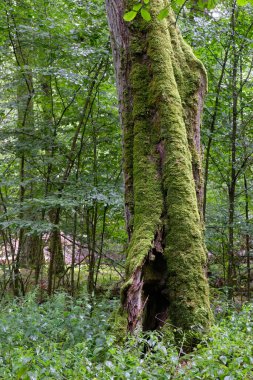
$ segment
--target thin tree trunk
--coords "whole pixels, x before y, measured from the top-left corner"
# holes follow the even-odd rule
[[[218,112],[220,100],[220,95],[222,87],[222,84],[224,76],[228,58],[228,56],[230,48],[230,43],[229,43],[225,52],[225,56],[224,57],[220,75],[219,80],[217,85],[215,102],[214,106],[214,110],[212,116],[210,125],[209,129],[208,140],[205,154],[204,177],[203,203],[203,218],[205,222],[206,213],[207,193],[207,188],[209,173],[209,167],[211,150],[215,129],[215,128]]]
[[[245,236],[245,251],[247,263],[247,300],[250,301],[251,295],[250,282],[251,284],[251,268],[250,263],[251,265],[250,248],[250,236],[248,231],[249,227],[249,203],[248,186],[246,174],[244,174],[244,181],[245,201],[245,216],[246,228],[247,230]]]
[[[102,225],[102,231],[101,236],[99,253],[99,257],[97,261],[96,271],[94,283],[95,289],[96,289],[100,267],[103,254],[103,249],[105,232],[106,224],[106,217],[108,206],[109,205],[105,205],[104,207]]]
[[[229,189],[229,215],[228,222],[229,220],[228,235],[228,268],[227,281],[229,289],[228,295],[230,299],[233,297],[233,289],[235,284],[236,276],[236,271],[234,249],[234,225],[235,203],[236,181],[237,179],[236,166],[237,146],[236,148],[237,132],[237,118],[238,112],[237,108],[238,100],[237,85],[238,63],[238,58],[236,48],[235,34],[236,14],[236,1],[233,1],[232,9],[231,22],[232,43],[233,53],[232,81],[232,123],[231,146],[231,173]]]
[[[72,248],[71,267],[71,295],[74,296],[75,294],[75,271],[76,253],[76,242],[77,224],[77,212],[76,208],[74,212],[73,229],[73,237]]]
[[[87,289],[89,294],[93,295],[93,294],[95,290],[95,279],[96,249],[96,235],[97,231],[98,213],[98,205],[96,200],[95,200],[93,205],[91,215],[91,219],[90,217],[90,213],[91,212],[87,211],[87,231],[88,241],[89,259],[88,276],[87,285]]]
[[[245,245],[246,267],[247,272],[246,275],[246,290],[247,300],[250,301],[251,297],[251,263],[250,240],[250,234],[249,230],[250,226],[250,218],[249,214],[250,206],[249,189],[247,177],[247,170],[245,170],[244,175],[244,184],[245,206],[245,222],[246,226],[245,241]],[[245,129],[243,128],[244,122],[243,94],[243,87],[246,82],[243,78],[243,60],[241,55],[240,58],[240,94],[239,92],[240,100],[240,119],[242,130],[244,146],[244,162],[246,162],[248,156],[247,149],[247,135]],[[251,66],[247,76],[248,77],[250,75],[252,68]]]
[[[50,259],[48,273],[48,294],[50,295],[54,292],[56,276],[64,273],[65,265],[63,257],[63,253],[61,241],[61,236],[59,228],[60,216],[60,212],[61,210],[59,206],[57,209],[51,210],[49,214],[50,220],[55,226],[50,234],[49,248],[50,254]]]

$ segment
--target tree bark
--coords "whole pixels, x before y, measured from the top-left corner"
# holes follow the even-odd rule
[[[127,312],[127,328],[131,333],[137,329],[152,330],[172,324],[183,329],[187,333],[194,326],[208,328],[211,318],[209,303],[208,286],[205,273],[206,253],[203,239],[201,214],[203,189],[201,171],[200,136],[200,122],[204,94],[206,90],[206,74],[202,64],[197,60],[189,46],[184,42],[176,26],[171,8],[168,18],[160,22],[155,15],[169,3],[163,0],[154,0],[150,2],[152,19],[149,23],[137,16],[132,23],[123,22],[123,13],[131,9],[132,2],[121,0],[107,0],[106,4],[112,44],[118,92],[120,117],[123,130],[123,144],[126,222],[129,239],[126,274],[127,278],[122,290],[122,299],[123,307]]]
[[[57,207],[49,211],[49,216],[50,222],[54,224],[55,226],[51,232],[50,235],[49,243],[50,259],[48,271],[48,294],[50,295],[55,291],[55,286],[56,276],[64,273],[65,265],[63,252],[62,247],[60,230],[59,228],[61,208]]]
[[[237,179],[238,176],[236,168],[237,164],[237,145],[238,123],[238,92],[237,88],[238,74],[238,55],[236,45],[236,37],[235,33],[236,19],[236,1],[233,1],[232,5],[231,18],[231,29],[232,49],[233,53],[232,64],[231,82],[232,88],[232,105],[231,146],[231,167],[230,182],[228,188],[229,203],[228,224],[228,265],[227,274],[228,296],[229,300],[233,298],[234,290],[236,283],[236,269],[234,241],[234,237],[235,207],[235,203]]]

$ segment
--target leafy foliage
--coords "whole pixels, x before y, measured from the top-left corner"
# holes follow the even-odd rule
[[[253,305],[244,305],[243,311],[235,312],[227,319],[223,319],[221,323],[213,327],[211,334],[203,343],[198,346],[195,352],[186,358],[188,362],[186,366],[178,371],[178,378],[187,379],[213,379],[217,378],[225,380],[244,379],[252,379],[253,357],[252,332],[253,332]]]
[[[142,0],[137,2],[133,5],[133,6],[131,11],[125,13],[123,17],[125,21],[129,22],[130,21],[131,21],[136,17],[139,12],[141,16],[145,21],[149,21],[151,20],[151,16],[149,10],[149,4],[150,0]]]
[[[137,15],[137,11],[133,10],[131,11],[130,11],[124,14],[124,20],[127,21],[132,21],[136,16]]]
[[[41,379],[128,379],[203,379],[218,378],[223,380],[236,379],[250,379],[253,363],[252,331],[253,327],[253,305],[246,305],[242,311],[236,312],[215,326],[210,334],[196,349],[191,355],[183,355],[174,346],[174,342],[157,332],[147,334],[143,336],[127,338],[123,344],[119,346],[108,321],[111,310],[115,307],[115,301],[101,300],[92,300],[84,295],[75,301],[65,294],[60,293],[41,305],[36,304],[36,294],[31,294],[23,300],[6,302],[1,305],[0,319],[1,323],[0,332],[0,346],[1,350],[0,363],[1,378],[5,380],[14,378],[26,380]]]
[[[188,7],[193,9],[196,7],[200,10],[206,9],[211,10],[221,3],[221,0],[174,0],[171,2],[176,11],[179,9],[181,11],[183,7]],[[148,10],[149,8],[149,2],[153,0],[138,0],[133,6],[131,11],[126,12],[123,17],[125,21],[129,22],[133,20],[137,15],[140,10],[141,17],[146,21],[151,21],[151,16]],[[158,20],[162,20],[168,16],[169,12],[169,6],[164,7],[166,8],[161,9],[157,16]],[[245,6],[249,4],[253,5],[253,0],[237,0],[238,6]]]

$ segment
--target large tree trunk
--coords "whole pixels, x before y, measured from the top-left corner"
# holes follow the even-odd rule
[[[132,23],[124,23],[123,13],[131,9],[132,1],[116,0],[106,0],[116,73],[121,123],[123,128],[123,143],[126,219],[129,241],[127,260],[127,280],[122,290],[122,302],[128,316],[128,329],[131,333],[137,328],[148,330],[156,329],[169,322],[187,332],[194,326],[208,328],[211,317],[209,303],[208,286],[205,273],[206,255],[203,239],[201,210],[202,202],[202,191],[200,139],[200,119],[206,87],[206,73],[200,61],[196,59],[190,48],[183,40],[176,26],[172,11],[167,19],[160,21],[156,18],[157,13],[168,4],[166,0],[154,0],[150,1],[152,18],[150,22],[143,21],[138,15]]]

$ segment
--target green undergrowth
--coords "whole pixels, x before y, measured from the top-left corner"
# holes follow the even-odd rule
[[[119,346],[111,328],[110,317],[111,311],[117,307],[117,301],[105,299],[90,300],[86,294],[75,300],[62,293],[39,305],[36,301],[36,294],[31,294],[21,300],[6,300],[1,303],[0,316],[0,379],[21,379],[26,380],[49,379],[113,379],[117,380],[130,379],[185,379],[213,379],[222,380],[245,379],[253,379],[253,305],[245,305],[241,311],[225,311],[231,315],[218,321],[213,327],[211,332],[195,349],[191,354],[184,354],[182,349],[184,337],[177,347],[169,337],[163,336],[158,332],[136,337],[129,337]]]

